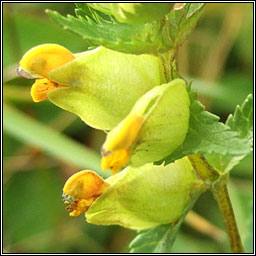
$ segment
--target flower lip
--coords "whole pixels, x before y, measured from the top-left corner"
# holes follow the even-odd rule
[[[42,78],[40,79],[36,79],[35,83],[32,86],[31,91],[31,95],[34,102],[39,102],[44,100],[48,98],[48,92],[52,91],[59,88],[64,88],[68,86],[61,85],[54,82],[46,78]]]

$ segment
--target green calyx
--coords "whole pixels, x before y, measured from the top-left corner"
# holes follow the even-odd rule
[[[114,173],[123,166],[130,165],[136,167],[152,162],[157,161],[170,154],[183,143],[187,134],[189,126],[190,108],[190,100],[186,88],[185,81],[180,79],[176,79],[168,83],[155,87],[140,98],[138,100],[130,112],[123,121],[118,124],[114,129],[110,131],[102,148],[103,155],[102,164],[102,169],[111,169]]]
[[[132,110],[131,113],[138,113],[143,111],[142,115],[144,116],[144,122],[139,134],[134,145],[130,160],[130,165],[139,166],[146,163],[160,160],[165,155],[172,153],[176,148],[182,144],[188,131],[189,123],[190,109],[189,111],[190,101],[186,89],[184,80],[176,79],[171,82],[157,87],[156,87],[141,97]]]
[[[115,126],[127,115],[138,98],[154,87],[163,83],[165,79],[162,63],[159,57],[148,55],[137,55],[125,54],[107,49],[102,46],[94,50],[79,54],[74,60],[60,67],[53,70],[49,73],[49,78],[57,83],[70,87],[57,89],[48,93],[48,99],[55,104],[64,109],[76,114],[86,123],[92,127],[104,130],[110,130]]]
[[[94,202],[86,213],[86,218],[89,223],[104,225],[111,225],[116,224],[133,229],[143,229],[148,228],[165,223],[171,223],[177,221],[181,215],[189,200],[193,184],[196,180],[192,166],[186,157],[166,166],[156,166],[151,163],[143,166],[139,168],[129,167],[122,172],[113,176],[106,180],[110,185],[107,191],[103,194]]]

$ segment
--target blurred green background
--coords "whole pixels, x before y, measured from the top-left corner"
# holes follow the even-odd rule
[[[91,169],[99,171],[99,152],[105,136],[103,132],[94,130],[87,126],[73,114],[66,112],[47,101],[35,104],[30,97],[30,86],[33,81],[17,78],[16,69],[23,54],[32,47],[44,43],[59,43],[74,52],[84,51],[89,47],[84,40],[53,23],[44,12],[46,8],[58,11],[63,14],[74,14],[74,3],[3,3],[3,62],[4,66],[3,75],[4,124],[3,145],[3,177],[4,193],[3,198],[4,246],[5,252],[18,253],[95,253],[128,252],[128,244],[137,232],[117,226],[99,226],[86,223],[83,216],[71,218],[65,210],[61,200],[62,188],[67,178],[80,169]],[[253,92],[253,3],[208,3],[197,27],[190,37],[178,51],[177,58],[180,73],[186,78],[194,81],[192,86],[197,89],[201,101],[208,110],[220,116],[224,122],[229,113],[233,112],[236,105],[241,104],[247,95]],[[240,231],[248,252],[252,250],[252,207],[253,185],[253,158],[251,154],[235,168],[231,175],[230,192]],[[227,238],[209,237],[184,223],[174,244],[173,253],[214,253],[229,252]],[[224,225],[216,204],[210,193],[207,192],[200,197],[193,210],[224,231]]]

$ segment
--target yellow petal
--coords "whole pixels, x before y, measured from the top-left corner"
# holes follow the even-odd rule
[[[69,211],[71,211],[70,216],[77,216],[86,211],[95,200],[102,194],[106,191],[109,186],[110,185],[106,182],[98,175],[94,172],[87,170],[81,171],[71,176],[67,181],[64,186],[63,191],[63,199],[64,203],[69,205],[65,208]]]
[[[143,119],[142,117],[134,115],[130,115],[120,126],[117,126],[117,128],[112,130],[107,136],[105,143],[103,145],[103,150],[112,151],[119,149],[126,149],[130,147],[133,143],[141,127]]]
[[[35,78],[43,77],[47,77],[48,73],[52,70],[65,64],[75,59],[74,55],[70,51],[63,47],[59,45],[55,44],[44,44],[33,48],[28,51],[23,57],[20,62],[20,68]],[[22,74],[22,72],[19,73]]]
[[[134,143],[139,132],[143,122],[143,117],[135,115],[131,115],[122,122],[108,134],[105,142],[102,148],[102,153],[103,157],[101,162],[101,166],[103,170],[111,169],[113,173],[115,173],[125,166],[129,160],[131,148]]]
[[[41,79],[37,79],[33,85],[32,86],[31,91],[31,95],[34,102],[39,102],[47,99],[47,93],[55,89],[63,87],[67,87],[68,86],[60,85],[58,84],[45,78]]]
[[[101,162],[101,167],[104,171],[105,170],[111,169],[113,174],[117,173],[120,169],[126,165],[130,157],[130,150],[124,149],[115,151],[114,152],[102,157]]]

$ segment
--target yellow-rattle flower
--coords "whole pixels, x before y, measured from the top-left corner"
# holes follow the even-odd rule
[[[69,205],[65,208],[70,212],[69,216],[77,216],[85,212],[87,222],[100,225],[112,225],[116,224],[133,229],[143,229],[166,223],[172,223],[178,220],[189,201],[191,193],[197,189],[200,185],[196,178],[194,171],[188,159],[186,157],[166,166],[157,166],[150,163],[137,168],[129,166],[122,171],[104,180],[95,173],[91,171],[81,171],[71,176],[67,181],[63,189],[63,203]]]
[[[190,102],[188,94],[186,90],[185,81],[180,79],[176,79],[168,83],[154,88],[139,99],[136,103],[131,111],[124,120],[108,133],[107,137],[102,147],[102,156],[101,165],[103,170],[111,169],[112,173],[116,173],[120,169],[128,164],[135,167],[160,160],[172,152],[183,143],[189,128],[190,106]]]
[[[48,99],[56,105],[79,116],[83,121],[92,127],[103,130],[109,130],[115,127],[130,111],[137,99],[154,87],[165,82],[164,70],[161,58],[147,54],[137,55],[120,53],[103,47],[99,47],[93,50],[87,51],[81,53],[73,54],[68,50],[61,46],[54,44],[44,44],[33,48],[24,55],[20,62],[20,67],[17,72],[26,78],[35,78],[37,79],[32,88],[31,92],[33,100],[37,102]]]
[[[59,45],[55,44],[45,44],[38,46],[31,49],[25,54],[20,62],[20,65],[18,69],[18,73],[26,78],[36,78],[36,82],[32,85],[31,94],[32,98],[34,102],[39,102],[47,99],[47,93],[57,88],[66,87],[55,82],[51,80],[48,76],[49,72],[75,59],[75,56],[69,51],[65,48]]]

